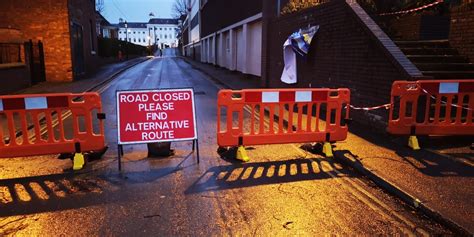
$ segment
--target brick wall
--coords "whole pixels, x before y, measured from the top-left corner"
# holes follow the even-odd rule
[[[456,8],[451,11],[451,26],[449,38],[450,42],[450,45],[458,50],[460,54],[467,56],[471,62],[474,62],[474,7],[464,7]]]
[[[18,29],[6,28],[1,28],[3,26],[0,26],[0,39],[0,43],[11,43],[13,42],[18,43],[22,43],[24,39],[23,35],[22,34]]]
[[[28,68],[24,65],[19,65],[7,67],[2,67],[0,64],[0,84],[2,85],[0,88],[0,95],[8,94],[25,88],[30,86],[29,75]]]
[[[281,12],[281,14],[288,14],[294,12],[300,11],[300,10],[312,7],[329,1],[330,0],[290,0],[286,3],[284,3],[280,6]]]
[[[97,51],[97,40],[95,34],[95,30],[90,31],[90,20],[92,20],[93,29],[95,29],[95,4],[93,0],[25,0],[21,1],[15,0],[0,0],[0,28],[14,28],[20,30],[23,36],[25,41],[31,39],[34,41],[40,40],[44,43],[44,48],[46,75],[48,81],[60,82],[73,80],[73,59],[71,54],[70,25],[71,21],[77,22],[83,26],[84,38],[84,52],[86,72],[92,72],[97,64],[97,56],[90,53],[92,50],[91,44],[95,43],[95,51]],[[94,35],[91,39],[91,33]]]
[[[388,25],[388,27],[392,36],[397,39],[408,40],[420,40],[420,31],[421,17],[421,13],[416,15],[405,15],[400,17],[388,16],[385,17],[390,18]]]
[[[13,0],[2,0],[0,3],[0,26],[15,28],[20,30],[26,39],[41,40],[44,44],[46,75],[48,81],[72,81],[72,69],[70,48],[69,35],[68,15],[67,0],[27,0],[23,1]]]
[[[265,16],[273,11],[275,6],[268,2],[263,6],[270,9],[264,9],[264,27],[264,48],[262,62],[264,72],[262,78],[262,84],[272,87],[327,87],[331,88],[346,87],[351,90],[351,103],[356,106],[371,106],[389,103],[390,97],[391,83],[396,80],[407,80],[422,76],[420,72],[401,52],[393,43],[367,15],[358,4],[334,0],[334,1],[315,7],[280,17]],[[280,78],[283,68],[282,44],[291,33],[309,25],[320,25],[320,29],[313,40],[307,60],[298,59],[298,83],[294,85],[288,85],[281,82]],[[380,121],[385,121],[388,113],[384,111],[373,112]],[[353,117],[358,117],[362,120],[367,119],[367,114],[359,114],[353,113]]]

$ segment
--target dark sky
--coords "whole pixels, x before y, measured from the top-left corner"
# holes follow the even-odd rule
[[[176,0],[104,0],[105,8],[102,14],[109,22],[114,23],[118,23],[120,17],[130,22],[147,22],[149,19],[149,13],[153,12],[156,18],[171,18],[172,8],[173,2]]]

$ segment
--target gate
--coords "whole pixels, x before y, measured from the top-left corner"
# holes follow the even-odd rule
[[[26,58],[26,63],[28,64],[30,72],[30,76],[31,84],[36,84],[42,82],[46,80],[44,55],[43,44],[40,40],[36,44],[31,40],[24,43],[25,54]]]

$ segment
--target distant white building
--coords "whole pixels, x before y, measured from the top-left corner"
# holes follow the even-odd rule
[[[178,19],[169,19],[151,18],[148,23],[136,22],[123,22],[119,23],[119,27],[118,36],[119,40],[128,41],[135,44],[145,46],[150,46],[156,44],[159,48],[170,47],[177,47],[178,45],[177,33],[178,33]]]

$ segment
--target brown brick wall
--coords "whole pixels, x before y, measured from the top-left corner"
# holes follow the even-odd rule
[[[72,81],[72,69],[69,36],[68,13],[67,0],[27,0],[23,1],[13,0],[2,0],[0,3],[0,27],[8,27],[20,29],[25,39],[41,40],[44,44],[46,75],[48,81]]]
[[[382,36],[383,32],[376,31],[378,27],[373,23],[363,23],[355,13],[354,9],[344,1],[333,1],[322,5],[278,18],[269,18],[267,35],[264,41],[264,48],[268,47],[262,59],[263,70],[262,83],[274,87],[327,87],[331,88],[346,87],[351,90],[351,104],[358,106],[372,106],[389,103],[391,86],[393,81],[411,79],[413,75],[421,76],[421,74],[386,36],[379,39],[370,31],[375,29],[375,33]],[[309,25],[320,25],[320,29],[313,42],[307,60],[298,59],[298,83],[294,85],[288,85],[279,81],[283,68],[282,44],[289,35],[300,28]],[[387,111],[379,111],[374,113],[383,117],[387,116]],[[366,119],[368,116],[359,116],[353,113],[354,116]],[[264,4],[265,7],[275,9],[269,4]],[[356,11],[363,11],[360,7]]]
[[[71,53],[70,24],[73,21],[83,26],[84,40],[84,52],[86,73],[94,71],[98,56],[91,54],[92,48],[91,43],[95,43],[95,50],[97,53],[97,42],[95,30],[92,31],[92,39],[91,41],[90,20],[92,20],[92,28],[95,29],[95,5],[94,0],[0,0],[0,27],[17,29],[21,31],[25,41],[31,39],[35,41],[39,40],[43,41],[45,58],[46,78],[49,81],[60,82],[73,80],[73,61]]]
[[[421,15],[422,14],[416,15],[405,15],[400,17],[386,16],[390,18],[388,27],[392,36],[397,39],[408,40],[419,40],[420,38]]]
[[[471,62],[474,62],[474,8],[472,7],[470,8],[459,8],[451,10],[451,26],[449,39],[450,41],[450,45],[458,50],[460,54],[467,56]]]
[[[19,66],[4,68],[0,68],[0,86],[1,84],[0,91],[0,95],[9,94],[9,93],[23,89],[31,85],[30,82],[28,69],[26,65],[17,65]]]
[[[328,0],[289,0],[287,4],[282,5],[281,9],[281,13],[282,15],[287,14],[294,12],[295,12],[321,4],[330,1]]]

